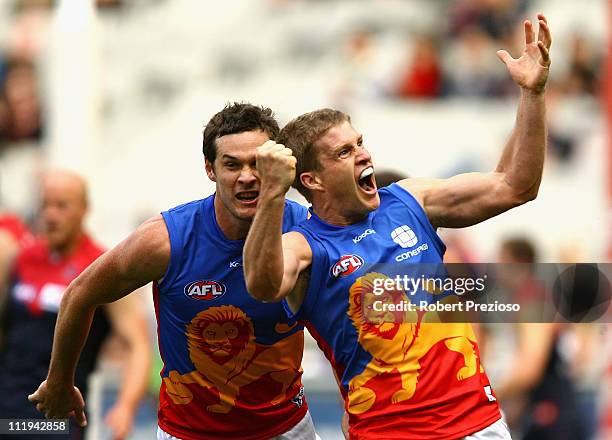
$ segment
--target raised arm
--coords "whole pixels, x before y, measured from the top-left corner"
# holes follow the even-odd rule
[[[269,141],[259,148],[257,154],[257,168],[261,182],[259,199],[256,214],[245,244],[243,261],[246,285],[249,292],[256,299],[267,302],[278,301],[287,296],[293,291],[301,272],[310,265],[312,255],[307,240],[300,234],[294,231],[282,236],[282,225],[285,199],[285,195],[294,179],[296,160],[289,149],[280,144]]]
[[[101,305],[115,301],[153,280],[160,279],[164,274],[170,258],[170,245],[167,230],[162,217],[158,216],[147,221],[126,239],[114,248],[100,257],[69,285],[63,297],[58,315],[48,376],[35,393],[29,396],[30,401],[37,404],[37,409],[45,414],[46,418],[62,418],[74,413],[78,423],[83,427],[86,423],[83,400],[79,391],[74,385],[75,368],[80,354],[87,337],[95,309]]]
[[[505,64],[512,78],[521,89],[515,127],[503,151],[499,162],[495,170],[489,173],[470,173],[458,175],[447,179],[420,179],[416,178],[403,180],[400,184],[411,192],[423,206],[432,224],[436,227],[463,227],[473,225],[534,199],[537,195],[542,176],[546,142],[545,103],[544,94],[550,63],[549,50],[552,40],[548,25],[544,15],[538,14],[539,26],[537,41],[531,21],[524,22],[526,46],[521,57],[515,60],[504,50],[497,51],[498,56]]]

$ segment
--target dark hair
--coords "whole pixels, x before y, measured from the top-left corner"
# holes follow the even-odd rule
[[[531,241],[522,237],[511,237],[503,241],[501,246],[502,250],[507,252],[517,263],[537,263],[537,252],[535,247]]]
[[[317,157],[317,153],[314,149],[314,145],[329,129],[346,121],[350,122],[350,117],[346,114],[340,111],[331,109],[322,109],[304,114],[289,122],[281,131],[278,137],[278,142],[291,149],[297,160],[296,171],[296,176],[293,185],[308,201],[311,201],[311,195],[309,190],[303,186],[300,179],[300,175],[305,172],[317,169],[318,165]]]
[[[237,134],[258,129],[264,131],[273,141],[279,135],[279,127],[272,109],[245,103],[234,102],[233,104],[227,104],[221,111],[214,115],[206,125],[203,134],[203,153],[206,159],[212,164],[214,164],[217,152],[216,141],[219,137],[232,134]]]

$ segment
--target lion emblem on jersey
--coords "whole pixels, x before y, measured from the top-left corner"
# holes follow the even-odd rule
[[[300,364],[303,347],[303,333],[297,332],[271,346],[256,344],[252,321],[240,308],[228,305],[208,309],[197,314],[186,327],[186,334],[190,358],[197,370],[182,375],[172,370],[164,380],[167,392],[175,404],[187,404],[193,400],[193,392],[184,384],[195,384],[207,388],[215,387],[219,394],[220,403],[207,406],[208,411],[219,413],[228,413],[234,406],[241,387],[250,384],[268,373],[270,378],[281,384],[281,392],[270,400],[271,405],[278,404],[285,399],[287,389],[294,384],[299,389]],[[287,353],[296,353],[288,357]]]
[[[376,400],[376,393],[365,385],[369,380],[383,373],[400,372],[402,386],[392,396],[392,404],[408,400],[414,395],[418,381],[420,365],[419,361],[436,344],[443,341],[447,349],[463,354],[464,366],[456,372],[456,379],[463,380],[476,374],[478,363],[473,343],[475,337],[469,325],[467,335],[464,324],[440,323],[435,313],[382,311],[380,305],[374,306],[375,301],[397,304],[409,300],[403,291],[394,290],[390,291],[386,290],[380,295],[374,295],[374,279],[387,278],[384,274],[371,273],[357,279],[351,287],[349,293],[349,308],[347,313],[358,333],[359,343],[373,358],[361,373],[352,378],[349,384],[349,394],[348,411],[353,414],[361,414],[370,409]]]

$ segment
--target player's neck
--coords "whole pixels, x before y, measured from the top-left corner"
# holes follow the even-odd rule
[[[369,212],[357,212],[349,213],[340,211],[337,206],[332,203],[318,203],[313,200],[313,211],[320,219],[329,224],[337,226],[348,226],[364,220],[367,216]]]
[[[219,227],[227,240],[245,240],[252,222],[252,219],[240,219],[230,213],[226,208],[222,206],[222,202],[217,198],[215,198],[214,207],[216,220]]]

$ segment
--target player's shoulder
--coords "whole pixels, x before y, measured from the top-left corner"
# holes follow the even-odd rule
[[[307,210],[307,208],[303,205],[293,200],[289,199],[285,199],[285,207],[289,207],[293,209]]]
[[[400,202],[401,204],[416,208],[417,205],[422,207],[424,191],[428,188],[430,179],[414,178],[411,177],[397,182],[380,189],[379,194],[381,201],[381,208],[383,209],[394,203]]]
[[[162,214],[158,214],[145,221],[121,243],[117,246],[123,251],[133,255],[137,255],[140,260],[146,260],[150,263],[152,261],[160,261],[165,262],[169,258],[171,248],[168,230]]]
[[[163,212],[167,212],[177,214],[186,214],[196,212],[200,210],[202,206],[212,201],[215,195],[211,195],[211,196],[201,199],[191,201],[177,205],[168,209]]]
[[[307,219],[308,213],[308,208],[300,203],[289,199],[285,199],[285,213],[289,213],[295,220],[296,222],[300,222]]]

